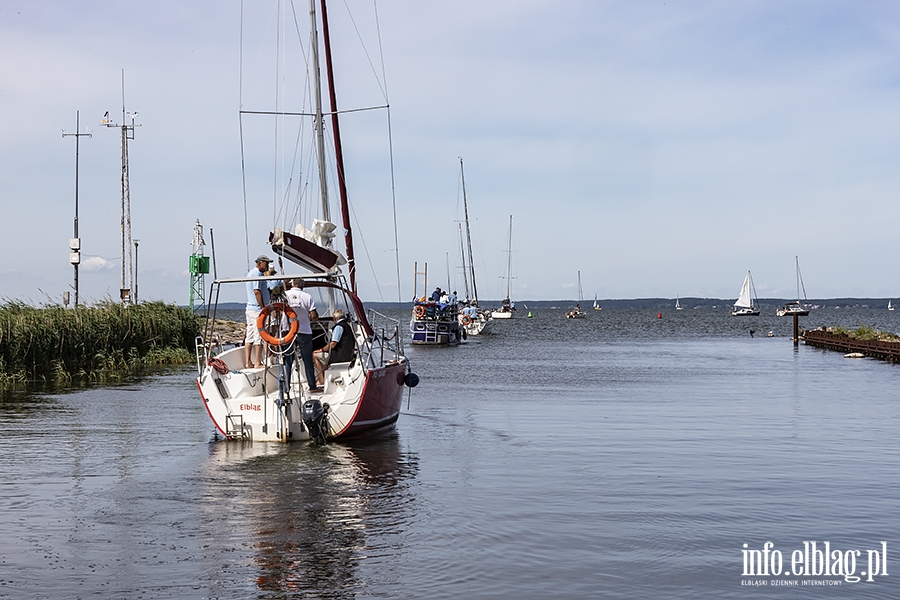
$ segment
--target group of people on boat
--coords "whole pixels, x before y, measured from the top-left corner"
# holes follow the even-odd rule
[[[455,317],[459,303],[456,291],[449,292],[437,287],[430,296],[414,297],[413,301],[416,307],[414,311],[417,318],[423,318],[427,317],[432,318]]]
[[[247,298],[245,313],[247,327],[244,341],[245,353],[245,367],[251,369],[265,367],[266,344],[262,334],[264,328],[259,325],[260,316],[271,304],[272,298],[285,301],[293,313],[290,319],[296,321],[295,335],[287,336],[293,326],[284,312],[274,323],[279,335],[275,344],[269,344],[274,350],[282,355],[286,373],[286,387],[290,390],[290,380],[296,353],[300,354],[310,392],[321,392],[324,381],[324,373],[329,364],[351,361],[355,342],[349,321],[341,309],[334,310],[332,317],[333,325],[327,343],[322,336],[318,345],[314,337],[312,325],[320,320],[314,300],[310,294],[304,291],[304,279],[266,280],[261,277],[276,274],[268,268],[273,261],[264,254],[256,258],[255,267],[250,270],[247,277],[253,279],[246,282]]]

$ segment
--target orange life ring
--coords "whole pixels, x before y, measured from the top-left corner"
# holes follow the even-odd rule
[[[261,338],[266,342],[273,345],[282,345],[291,343],[298,332],[299,326],[296,313],[289,305],[282,303],[274,303],[263,307],[257,320],[257,327]],[[279,338],[274,336],[267,331],[266,322],[268,317],[273,311],[282,312],[288,317],[290,325],[289,331],[283,337]]]
[[[422,306],[416,306],[414,310],[414,313],[416,318],[420,318],[424,317],[425,313],[425,308]]]
[[[473,322],[472,318],[468,315],[464,315],[462,318],[462,324],[466,326],[471,324]]]

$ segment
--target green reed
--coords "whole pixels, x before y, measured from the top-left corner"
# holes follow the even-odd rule
[[[887,332],[877,330],[870,326],[861,323],[858,329],[849,329],[845,327],[837,326],[828,329],[833,333],[840,335],[845,335],[854,339],[865,341],[873,340],[889,342],[895,342],[900,341],[900,336]]]
[[[193,360],[194,339],[201,331],[200,319],[187,309],[158,302],[151,302],[128,306],[109,301],[88,307],[68,309],[58,305],[34,307],[15,300],[0,306],[0,386],[8,387],[34,380],[64,382],[80,379],[103,381],[118,377],[124,372],[151,365],[188,363]]]

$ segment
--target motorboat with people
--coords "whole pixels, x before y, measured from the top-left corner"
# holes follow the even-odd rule
[[[298,190],[317,190],[321,217],[308,229],[298,222],[290,229],[274,224],[268,235],[268,245],[277,256],[279,273],[266,275],[260,269],[268,257],[262,254],[246,277],[216,278],[210,289],[206,328],[196,341],[198,377],[196,381],[202,401],[218,433],[230,440],[275,441],[282,442],[312,440],[319,442],[381,436],[394,430],[405,390],[419,383],[405,356],[399,321],[365,308],[358,294],[350,214],[348,204],[325,1],[311,0],[309,45],[313,52],[309,75],[315,82],[315,93],[302,96],[315,104],[292,116],[312,117],[313,127],[297,122],[296,136],[312,131],[319,170],[308,179],[289,183],[295,188],[276,190],[275,198],[300,197]],[[229,289],[248,293],[247,346],[225,344],[216,328],[220,298],[233,297]],[[323,127],[330,120],[340,208],[344,233],[344,254],[333,246],[336,227],[330,220],[331,199],[326,174]],[[319,52],[323,50],[331,105],[326,114],[322,107]],[[287,112],[278,107],[273,111],[241,111],[241,117],[264,115],[283,126]],[[285,288],[298,285],[311,299],[294,305]],[[318,352],[311,371],[307,361],[309,348]],[[262,343],[253,344],[257,333]],[[311,333],[300,331],[307,325]]]
[[[431,295],[418,297],[417,285],[419,274],[424,275],[424,290],[428,289],[426,263],[424,272],[416,272],[416,280],[412,313],[409,325],[412,345],[443,346],[450,346],[457,345],[462,342],[466,334],[459,318],[458,303],[455,294],[451,295],[437,287]]]

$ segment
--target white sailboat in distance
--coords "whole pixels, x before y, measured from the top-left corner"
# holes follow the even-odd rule
[[[744,281],[738,298],[734,304],[732,312],[732,316],[757,316],[760,314],[759,305],[752,279],[749,269]]]

